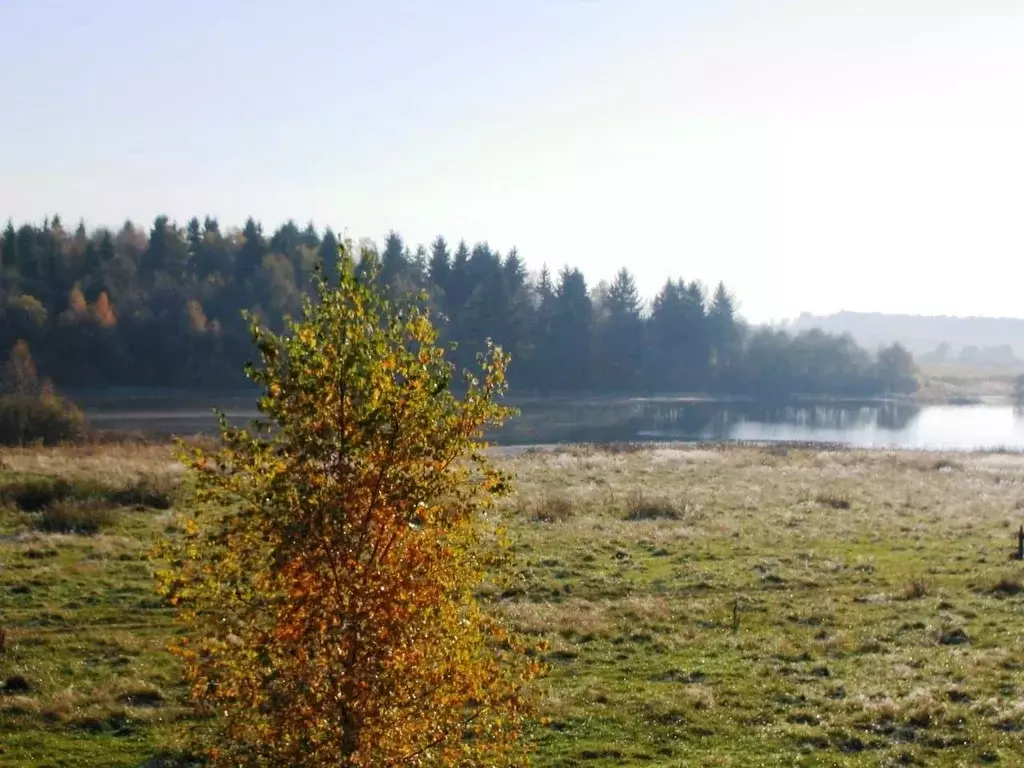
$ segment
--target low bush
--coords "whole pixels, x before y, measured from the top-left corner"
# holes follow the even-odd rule
[[[11,394],[0,396],[0,445],[23,445],[37,443],[48,445],[83,441],[88,435],[87,421],[81,410],[70,402],[54,394],[34,395]]]
[[[55,502],[74,497],[83,498],[85,495],[82,487],[63,478],[48,476],[19,475],[4,482],[0,487],[0,504],[11,505],[22,511],[33,512],[41,510]]]
[[[899,598],[906,601],[922,599],[927,596],[929,590],[928,585],[922,578],[913,578],[905,586],[903,591]]]
[[[531,520],[548,523],[563,522],[574,517],[577,511],[577,505],[568,495],[546,494],[533,503],[531,513]]]
[[[174,478],[146,475],[129,480],[124,485],[107,485],[97,480],[80,478],[72,481],[65,478],[45,475],[15,475],[0,483],[0,506],[12,506],[24,512],[37,512],[53,505],[70,501],[111,507],[130,506],[140,506],[163,510],[172,508],[178,484]]]
[[[123,487],[109,492],[108,497],[111,502],[123,506],[139,506],[162,510],[170,509],[173,505],[177,486],[176,480],[170,477],[154,475],[145,475],[134,479]]]
[[[666,496],[654,496],[646,494],[642,491],[637,491],[627,499],[626,519],[635,521],[664,519],[671,520],[680,520],[686,515],[686,505]]]
[[[818,504],[838,510],[847,510],[851,508],[851,501],[845,494],[832,492],[824,492],[818,494],[815,499]]]
[[[36,521],[36,529],[50,533],[74,533],[90,535],[97,533],[116,524],[118,517],[117,510],[99,503],[86,501],[65,500],[46,507]]]

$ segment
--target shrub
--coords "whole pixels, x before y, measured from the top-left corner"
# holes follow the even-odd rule
[[[524,681],[540,671],[523,643],[482,610],[473,595],[490,560],[477,517],[508,489],[508,478],[490,466],[478,443],[485,426],[499,425],[508,413],[493,402],[504,392],[506,359],[498,348],[482,359],[480,378],[467,377],[465,394],[457,399],[450,386],[452,370],[421,303],[399,311],[379,296],[372,254],[357,268],[343,252],[336,289],[317,274],[317,298],[304,301],[301,321],[289,321],[282,336],[251,326],[262,364],[246,371],[265,392],[257,404],[266,421],[249,429],[233,429],[222,419],[222,447],[180,452],[195,480],[198,504],[165,554],[172,565],[161,577],[162,586],[186,627],[178,648],[196,705],[218,715],[213,724],[218,737],[207,753],[214,765],[249,766],[508,765],[526,759],[515,743],[525,724]]]
[[[913,578],[906,584],[900,598],[907,601],[921,599],[927,596],[928,592],[928,585],[922,578]]]
[[[815,499],[817,503],[837,510],[847,510],[851,508],[851,501],[846,495],[838,493],[824,492],[817,495]]]
[[[627,500],[627,510],[626,519],[635,521],[664,519],[673,520],[680,520],[686,515],[686,504],[679,504],[674,500],[665,496],[653,496],[646,494],[642,491],[637,491]]]
[[[22,445],[36,443],[47,445],[82,441],[87,437],[88,429],[84,414],[74,404],[55,395],[51,394],[42,396],[22,395],[10,395],[0,396],[0,445]]]
[[[55,395],[49,381],[40,381],[27,343],[20,339],[12,348],[8,360],[0,374],[0,445],[21,445],[40,442],[46,444],[81,441],[86,437],[87,429],[84,414],[73,404]]]
[[[97,533],[116,524],[118,517],[116,510],[98,503],[69,500],[65,500],[46,507],[36,522],[36,526],[39,530],[52,533],[75,533],[89,535]]]
[[[48,476],[20,475],[5,482],[0,488],[0,502],[14,506],[23,511],[32,512],[41,510],[51,504],[80,494],[80,489],[66,479]]]
[[[53,504],[69,500],[116,506],[144,506],[162,510],[171,508],[177,493],[177,479],[149,474],[131,479],[120,485],[109,485],[93,478],[76,478],[72,481],[64,477],[45,475],[17,474],[0,483],[0,503],[12,505],[23,511],[32,512],[41,510]]]
[[[546,494],[534,502],[532,506],[531,519],[535,521],[548,523],[563,522],[575,516],[578,507],[568,495]]]
[[[125,486],[115,489],[109,493],[109,497],[112,502],[123,506],[139,506],[162,510],[170,509],[173,505],[177,489],[176,479],[165,476],[153,475],[143,475],[128,482]]]

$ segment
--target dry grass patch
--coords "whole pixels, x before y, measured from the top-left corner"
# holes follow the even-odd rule
[[[71,445],[48,448],[29,448],[23,447],[3,449],[3,463],[8,471],[20,473],[83,478],[105,478],[116,481],[128,477],[148,473],[174,475],[181,475],[182,467],[174,458],[170,445],[108,444],[104,445]]]
[[[1017,733],[1024,732],[1024,700],[1020,700],[1007,707],[998,710],[990,719],[993,726],[1001,731],[1009,733]]]
[[[918,600],[922,599],[928,595],[929,589],[927,581],[920,577],[916,577],[908,581],[898,599],[906,600]]]
[[[557,603],[537,602],[508,602],[500,604],[499,609],[519,630],[532,634],[541,634],[552,633],[599,634],[611,630],[615,625],[615,619],[608,611],[608,605],[588,601],[572,599]]]
[[[817,504],[838,510],[849,510],[852,505],[851,501],[848,495],[844,493],[834,492],[821,492],[814,497]]]
[[[549,493],[531,501],[528,506],[529,512],[529,519],[537,522],[548,523],[558,523],[567,521],[576,516],[579,510],[579,503],[568,495],[553,493]]]
[[[635,490],[627,499],[625,504],[627,520],[683,520],[690,512],[690,507],[684,499],[667,495],[656,495],[639,490]]]

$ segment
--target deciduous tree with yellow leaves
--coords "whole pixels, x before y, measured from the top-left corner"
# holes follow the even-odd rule
[[[508,491],[509,481],[481,453],[483,427],[500,424],[509,412],[495,401],[504,392],[507,357],[492,347],[459,397],[449,385],[453,374],[422,301],[401,307],[386,302],[374,287],[373,275],[358,277],[352,259],[342,249],[337,286],[317,277],[317,299],[305,301],[302,317],[277,335],[252,325],[261,362],[247,371],[264,392],[258,403],[264,419],[247,429],[230,428],[223,419],[221,447],[184,453],[197,484],[196,512],[182,523],[160,583],[185,625],[179,647],[194,700],[209,711],[218,734],[209,752],[214,764],[237,766],[509,765],[523,763],[522,731],[528,710],[524,684],[540,671],[525,644],[479,605],[473,595],[494,555],[483,520],[495,497]]]

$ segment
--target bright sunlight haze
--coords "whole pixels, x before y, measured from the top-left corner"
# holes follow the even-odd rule
[[[668,274],[728,285],[742,300],[741,313],[754,321],[847,310],[936,314],[1021,316],[1024,195],[1024,5],[1008,0],[868,0],[864,2],[702,2],[675,0],[524,0],[520,2],[256,2],[188,0],[171,6],[121,1],[9,0],[0,4],[0,89],[5,95],[0,217],[36,221],[54,213],[95,226],[118,226],[126,214],[143,226],[161,212],[179,221],[208,212],[237,227],[251,214],[271,229],[292,216],[379,241],[392,228],[413,244],[440,234],[517,248],[531,269],[576,264],[596,283],[628,264],[645,295],[653,295]]]

